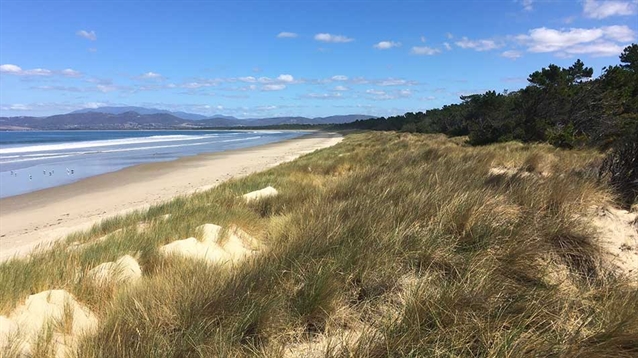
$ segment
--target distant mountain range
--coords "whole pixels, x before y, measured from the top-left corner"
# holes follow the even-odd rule
[[[311,125],[347,123],[375,117],[367,115],[341,115],[311,118],[303,117],[285,117],[238,119],[232,116],[216,115],[209,117],[197,114],[182,112],[178,112],[142,107],[101,107],[93,109],[84,109],[65,114],[56,115],[45,117],[0,117],[0,130],[52,130],[75,129],[112,129],[174,129],[221,128],[259,127],[266,126],[310,124]]]

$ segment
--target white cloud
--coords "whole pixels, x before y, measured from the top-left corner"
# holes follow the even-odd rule
[[[412,93],[410,89],[403,89],[398,92],[398,96],[403,97],[411,97]]]
[[[12,104],[7,107],[3,108],[3,109],[8,110],[23,111],[30,110],[33,108],[29,106],[24,104]]]
[[[142,79],[154,80],[163,79],[163,77],[161,74],[152,72],[148,72],[138,76]]]
[[[342,98],[342,94],[340,93],[310,93],[303,96],[303,97],[315,99],[338,99]]]
[[[601,29],[604,31],[604,35],[608,38],[614,40],[622,42],[629,42],[634,40],[635,34],[633,30],[626,26],[622,25],[623,26],[616,25],[612,26],[608,26]]]
[[[348,77],[344,75],[336,75],[331,77],[331,79],[334,81],[347,81],[348,79]]]
[[[314,36],[315,40],[323,42],[338,43],[345,43],[354,41],[354,39],[341,35],[335,35],[327,33],[319,33]]]
[[[31,76],[48,76],[52,75],[52,71],[51,71],[47,69],[38,68],[34,69],[23,71],[24,75]]]
[[[444,42],[443,44],[446,50],[448,50],[448,51],[452,50],[452,46],[447,42]]]
[[[243,82],[252,83],[256,82],[258,80],[255,77],[251,76],[247,76],[245,77],[239,77],[238,80]]]
[[[112,92],[118,90],[118,87],[113,85],[97,85],[96,87],[98,91],[105,93]]]
[[[594,57],[603,57],[618,56],[623,50],[625,46],[623,46],[608,42],[598,42],[590,44],[568,48],[557,54],[562,57],[570,57],[574,55],[588,54]]]
[[[421,42],[424,43],[426,42],[426,40],[425,36],[421,36],[420,39]]]
[[[210,87],[214,85],[215,84],[210,83],[200,82],[188,82],[190,83],[185,83],[180,85],[181,88],[192,89],[197,89],[205,87]]]
[[[286,85],[282,84],[269,84],[271,85],[266,85],[262,86],[262,90],[265,91],[277,91],[282,90],[286,88]]]
[[[446,38],[448,39],[452,39],[454,38],[453,34],[452,34],[448,32],[447,34],[446,32]]]
[[[456,45],[464,49],[473,49],[477,51],[487,51],[499,48],[503,46],[502,44],[498,44],[493,40],[482,39],[478,40],[470,40],[466,37],[464,37],[459,41],[455,42]]]
[[[390,78],[380,81],[378,84],[382,86],[393,86],[404,85],[408,83],[408,81],[401,79],[396,79]]]
[[[433,48],[427,46],[417,47],[419,46],[415,46],[411,48],[411,53],[417,55],[433,55],[437,54],[441,52],[439,49]]]
[[[370,89],[369,89],[365,91],[367,92],[365,93],[379,96],[387,95],[385,91]]]
[[[507,58],[512,59],[516,59],[521,57],[522,56],[521,52],[513,50],[509,50],[501,53],[501,56]]]
[[[50,76],[54,73],[51,70],[39,68],[27,70],[24,70],[20,67],[16,65],[10,64],[4,64],[0,66],[0,73],[3,73],[12,75],[23,76]]]
[[[82,75],[80,72],[72,69],[65,69],[61,71],[61,74],[66,77],[71,77],[75,78],[83,76]]]
[[[298,37],[298,35],[297,33],[289,32],[280,32],[277,36],[277,38],[294,38]]]
[[[294,82],[294,78],[292,75],[288,74],[282,74],[277,77],[277,80],[282,82],[289,83]]]
[[[344,86],[335,86],[334,90],[337,91],[348,91],[349,89],[348,87]]]
[[[95,41],[97,38],[96,33],[93,31],[80,30],[76,32],[76,35],[82,37],[91,41]]]
[[[382,41],[378,43],[372,46],[377,49],[382,50],[390,49],[394,47],[400,47],[402,43],[390,41]]]
[[[525,11],[531,11],[533,10],[533,6],[534,0],[520,0],[520,2],[522,5]]]
[[[637,11],[638,6],[636,1],[632,2],[626,1],[607,1],[585,0],[583,3],[583,13],[587,18],[601,19],[613,16],[625,16],[634,15]]]
[[[537,53],[544,53],[555,52],[564,57],[570,54],[589,54],[593,56],[614,56],[622,52],[622,44],[617,44],[616,41],[623,42],[631,42],[635,37],[635,32],[626,26],[615,25],[604,27],[587,29],[579,28],[571,28],[568,30],[562,30],[550,29],[543,27],[530,30],[527,35],[520,35],[515,38],[529,47],[526,51]],[[620,51],[615,51],[620,47]]]
[[[0,65],[0,73],[3,73],[14,74],[18,75],[22,73],[22,69],[19,66],[11,64],[2,64],[4,65]]]

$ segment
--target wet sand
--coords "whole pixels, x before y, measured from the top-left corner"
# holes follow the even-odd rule
[[[85,230],[103,219],[128,212],[147,208],[179,196],[211,188],[226,180],[264,170],[312,151],[333,145],[342,140],[341,135],[335,133],[317,132],[309,135],[272,144],[224,152],[198,155],[165,162],[144,164],[89,178],[70,184],[21,195],[0,199],[0,261],[16,255],[25,255],[37,245],[49,243],[78,230]]]

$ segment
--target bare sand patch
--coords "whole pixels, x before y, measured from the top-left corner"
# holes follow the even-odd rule
[[[605,258],[614,269],[622,275],[638,281],[638,213],[632,213],[625,210],[616,209],[610,206],[597,207],[590,220],[599,232],[599,242],[605,253]]]
[[[79,339],[85,335],[94,333],[97,329],[98,319],[89,309],[77,301],[71,294],[64,290],[48,290],[29,296],[24,303],[11,312],[8,317],[0,316],[0,348],[4,351],[11,351],[29,356],[35,347],[46,335],[47,330],[52,331],[50,346],[56,357],[65,357],[75,348]]]
[[[278,191],[273,187],[271,185],[267,187],[259,190],[253,191],[243,195],[244,200],[245,199],[247,203],[255,200],[259,200],[264,198],[271,197],[278,195]]]
[[[98,285],[105,285],[111,283],[133,283],[139,280],[142,276],[142,271],[136,259],[129,255],[124,255],[114,262],[106,262],[99,265],[89,271],[87,275],[92,280]]]
[[[175,255],[187,258],[202,260],[212,264],[235,264],[240,262],[260,249],[262,247],[257,240],[253,238],[242,230],[235,226],[231,226],[225,238],[220,236],[222,229],[220,226],[212,224],[204,224],[196,229],[202,237],[201,241],[194,237],[181,240],[177,240],[165,245],[161,246],[159,250],[162,255],[167,256]]]

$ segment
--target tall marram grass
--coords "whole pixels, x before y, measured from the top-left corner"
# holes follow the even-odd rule
[[[507,357],[534,356],[629,357],[638,355],[638,290],[606,268],[592,228],[584,218],[591,206],[612,200],[609,190],[598,183],[596,168],[601,159],[594,152],[562,151],[548,146],[507,143],[477,148],[443,136],[388,133],[351,134],[340,144],[258,174],[225,183],[215,189],[152,208],[149,212],[113,219],[85,233],[76,234],[50,251],[0,265],[0,308],[5,314],[29,294],[52,288],[66,288],[100,316],[100,333],[83,341],[76,356],[89,357],[328,356],[384,357],[389,356],[430,356]],[[237,225],[263,242],[267,249],[232,270],[183,259],[160,257],[157,249],[161,244],[195,235],[195,227],[205,223]],[[134,287],[95,287],[78,273],[127,253],[137,255],[145,278]],[[276,187],[281,195],[246,205],[238,195],[269,185]],[[85,250],[66,251],[70,241],[88,242],[120,228],[124,229]],[[489,175],[492,167],[515,168],[515,174]],[[147,230],[136,230],[140,222],[147,223]],[[167,220],[157,219],[171,213]]]

